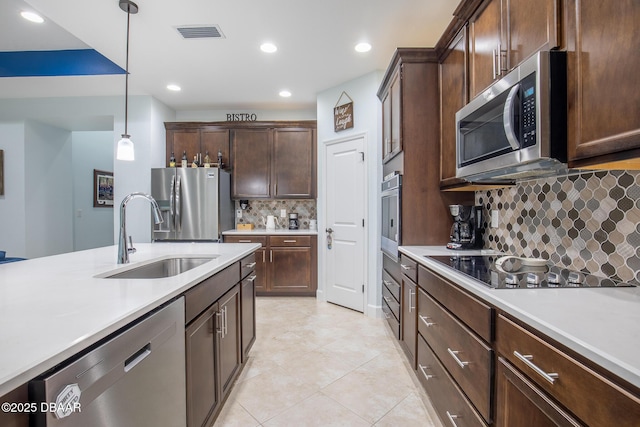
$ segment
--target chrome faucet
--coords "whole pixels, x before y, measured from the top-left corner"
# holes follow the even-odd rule
[[[146,199],[151,203],[155,223],[159,224],[163,222],[161,211],[155,199],[147,194],[139,192],[135,192],[125,196],[120,206],[120,227],[118,249],[118,264],[124,264],[129,263],[129,253],[135,252],[135,248],[133,248],[131,240],[127,241],[126,224],[126,206],[129,201],[135,198],[141,197]]]

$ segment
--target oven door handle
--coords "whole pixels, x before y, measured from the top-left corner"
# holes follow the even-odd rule
[[[503,123],[506,136],[509,143],[513,150],[515,151],[520,149],[520,145],[518,137],[515,132],[514,113],[515,101],[517,100],[520,87],[520,84],[516,84],[510,91],[505,102],[503,113]]]

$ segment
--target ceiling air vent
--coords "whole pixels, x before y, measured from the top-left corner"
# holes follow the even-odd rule
[[[183,38],[187,39],[210,38],[226,38],[218,25],[201,25],[199,26],[182,26],[176,28]]]

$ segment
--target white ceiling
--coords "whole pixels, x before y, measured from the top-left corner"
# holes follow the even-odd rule
[[[248,110],[315,108],[317,93],[375,70],[385,70],[396,47],[434,46],[448,24],[459,1],[449,0],[192,0],[136,0],[140,10],[131,20],[129,93],[151,95],[175,110],[231,109]],[[125,69],[126,15],[115,0],[0,0],[0,51],[74,49],[92,48]],[[110,76],[0,78],[0,98],[124,95],[124,75]],[[175,28],[179,26],[218,24],[226,39],[184,40]],[[18,15],[24,9],[34,9],[45,17],[45,23],[38,25],[26,21]],[[267,40],[279,46],[275,54],[264,54],[258,47]],[[354,47],[360,41],[370,42],[374,49],[364,54],[355,52]],[[169,92],[166,87],[170,82],[182,86],[182,92]],[[289,99],[279,98],[278,91],[286,89],[293,93]]]

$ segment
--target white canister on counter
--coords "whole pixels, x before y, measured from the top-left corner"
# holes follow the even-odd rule
[[[312,230],[317,230],[317,220],[313,219],[312,218],[309,222],[309,229]]]

